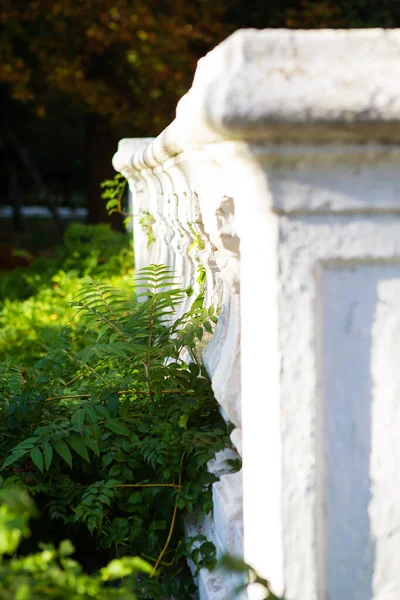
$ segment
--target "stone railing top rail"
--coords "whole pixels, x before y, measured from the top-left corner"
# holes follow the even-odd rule
[[[353,30],[262,30],[249,29],[238,31],[199,61],[192,87],[178,104],[176,120],[144,151],[137,152],[132,165],[132,153],[127,161],[137,170],[155,167],[183,151],[221,140],[241,139],[280,142],[364,142],[396,143],[400,141],[400,129],[397,125],[400,121],[400,30],[367,29]],[[114,166],[120,171],[128,156],[116,155]]]

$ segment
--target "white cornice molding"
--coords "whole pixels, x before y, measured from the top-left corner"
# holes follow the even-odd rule
[[[224,140],[261,141],[275,143],[314,143],[343,142],[353,144],[369,142],[396,143],[400,141],[400,30],[367,29],[353,30],[265,30],[245,29],[236,32],[199,61],[192,87],[177,105],[177,118],[151,143],[145,143],[139,148],[129,150],[129,140],[122,141],[112,163],[119,172],[138,171],[156,168],[184,151],[202,148],[206,144]]]
[[[260,30],[249,29],[238,31],[200,60],[192,87],[178,104],[177,119],[182,131],[204,143],[225,139],[252,139],[292,141],[306,137],[315,141],[363,141],[370,138],[381,142],[399,141],[400,135],[399,128],[392,125],[400,122],[400,30],[367,29],[353,30]]]
[[[125,138],[120,140],[118,146],[118,151],[114,156],[112,162],[114,169],[119,173],[120,173],[129,180],[134,175],[135,169],[133,165],[133,158],[147,147],[153,142],[154,138],[148,137],[144,138]]]

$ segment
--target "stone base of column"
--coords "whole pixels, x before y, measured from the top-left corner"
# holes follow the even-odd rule
[[[215,459],[209,463],[209,470],[221,478],[213,486],[213,510],[200,521],[196,518],[187,519],[185,523],[186,535],[188,539],[201,535],[214,544],[216,548],[217,559],[226,554],[242,557],[243,553],[243,535],[242,498],[242,472],[229,472],[231,468],[227,461],[239,457],[233,450],[226,449],[218,453]],[[235,574],[229,574],[216,570],[211,572],[207,569],[201,569],[197,576],[197,581],[200,600],[245,600],[245,595],[239,596],[235,591],[243,580]],[[196,573],[196,566],[189,560],[189,565],[193,573]],[[194,546],[200,546],[202,542],[195,542]]]

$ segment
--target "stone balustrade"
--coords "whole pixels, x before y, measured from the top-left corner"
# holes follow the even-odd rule
[[[400,588],[400,408],[400,176],[400,30],[373,30],[335,31],[243,30],[234,34],[200,61],[191,89],[178,105],[176,120],[155,140],[121,140],[113,166],[129,179],[135,216],[134,225],[136,267],[156,262],[172,265],[185,285],[205,290],[205,303],[222,307],[220,322],[202,355],[224,415],[236,426],[231,438],[244,463],[241,473],[226,474],[223,455],[211,467],[223,475],[214,488],[214,512],[201,526],[219,550],[240,554],[272,583],[274,591],[290,600],[397,600]],[[201,600],[233,600],[234,579],[201,572],[199,582]],[[247,597],[257,599],[260,590],[252,589]]]
[[[235,425],[231,438],[237,450],[241,452],[240,377],[239,246],[239,241],[234,229],[234,206],[232,197],[225,196],[223,174],[216,162],[208,159],[202,150],[187,153],[179,144],[175,121],[158,139],[125,139],[120,142],[118,152],[114,158],[114,167],[129,180],[134,227],[135,263],[137,270],[152,263],[171,265],[183,287],[193,287],[194,295],[181,304],[177,316],[189,309],[192,299],[200,293],[204,293],[206,306],[213,305],[222,309],[216,331],[203,350],[203,361],[211,377],[214,393],[223,410],[224,417]],[[228,552],[241,556],[243,552],[242,543],[242,473],[232,473],[227,460],[239,457],[234,451],[226,450],[208,467],[220,476],[220,481],[213,486],[213,513],[200,524],[193,521],[187,523],[188,536],[205,535],[215,543],[219,555]],[[235,578],[223,578],[204,570],[200,573],[199,584],[202,598],[222,599],[238,585]]]

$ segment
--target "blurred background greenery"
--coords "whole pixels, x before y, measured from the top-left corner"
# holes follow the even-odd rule
[[[120,137],[155,136],[173,119],[176,103],[190,86],[198,59],[236,29],[246,27],[326,28],[375,27],[397,27],[400,23],[400,2],[393,0],[185,0],[14,0],[2,0],[1,12],[0,83],[1,120],[0,145],[0,270],[26,263],[26,258],[16,255],[9,248],[26,247],[33,253],[59,237],[66,223],[62,209],[82,209],[74,215],[93,224],[107,220],[104,203],[100,198],[99,183],[112,174],[111,158]],[[51,219],[25,217],[20,209],[25,206],[42,207]]]

